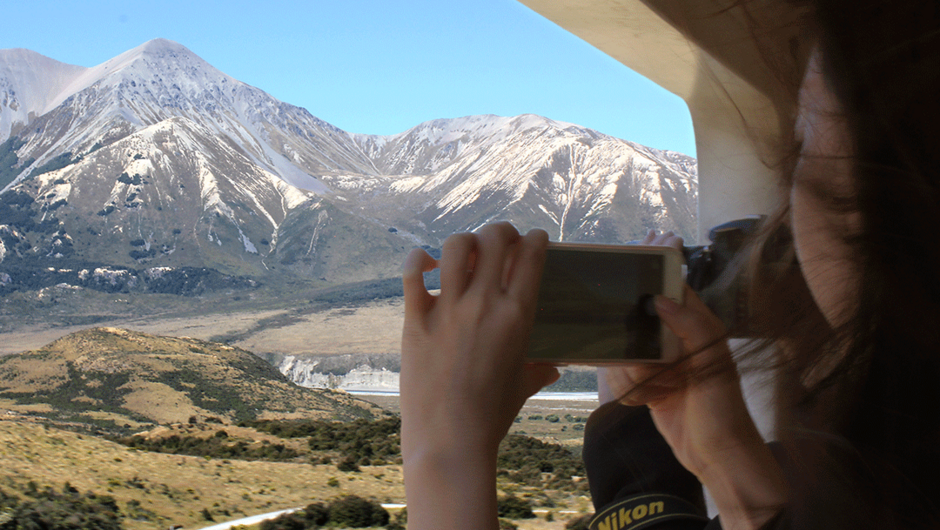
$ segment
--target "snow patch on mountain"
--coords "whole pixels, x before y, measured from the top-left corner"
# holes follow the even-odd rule
[[[0,143],[8,138],[14,125],[27,123],[32,116],[38,116],[45,113],[47,109],[74,80],[84,72],[86,68],[59,62],[32,51],[24,49],[0,49]]]
[[[296,384],[310,388],[325,388],[352,391],[399,391],[400,374],[385,368],[375,368],[367,364],[360,365],[344,373],[336,373],[320,370],[322,360],[316,359],[301,359],[294,356],[286,356],[278,366],[279,371]]]

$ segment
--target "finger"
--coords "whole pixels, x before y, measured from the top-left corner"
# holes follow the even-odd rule
[[[720,330],[712,328],[706,320],[700,315],[680,306],[671,313],[663,307],[670,305],[678,305],[670,300],[666,301],[658,297],[655,303],[658,315],[669,329],[680,339],[683,349],[687,352],[695,352],[706,346],[722,334]]]
[[[656,387],[671,389],[675,390],[684,386],[686,374],[681,363],[669,365],[651,364],[636,364],[625,367],[625,371],[635,387],[638,387],[651,384]]]
[[[662,246],[669,246],[681,251],[683,246],[684,242],[683,238],[674,234],[674,233],[670,231],[663,235],[655,244]]]
[[[638,406],[656,404],[676,393],[676,388],[673,387],[660,385],[653,381],[640,384],[630,391],[619,398],[618,401],[622,404],[628,406]]]
[[[541,281],[542,273],[548,242],[548,235],[544,230],[535,229],[530,231],[521,239],[507,284],[507,292],[514,297],[534,303],[538,293],[538,288]]]
[[[543,388],[555,382],[559,379],[560,375],[556,367],[546,364],[527,364],[523,366],[523,381],[521,386],[523,402]]]
[[[423,272],[428,272],[437,268],[437,261],[422,249],[418,248],[411,251],[406,258],[403,264],[402,278],[405,304],[405,315],[425,314],[433,302],[434,298],[426,289],[423,276]]]
[[[476,265],[474,269],[474,283],[484,287],[491,287],[502,288],[504,273],[507,257],[513,250],[513,245],[521,238],[513,226],[506,222],[487,224],[476,234],[479,241]]]
[[[655,306],[658,314],[667,327],[679,338],[685,351],[691,353],[695,353],[702,349],[717,343],[724,344],[721,340],[726,333],[722,323],[688,286],[686,285],[684,306],[658,294],[655,300]],[[722,353],[728,348],[724,345]]]
[[[671,231],[667,231],[654,237],[650,244],[656,246],[667,246],[672,239],[676,238],[675,234]]]
[[[654,240],[654,244],[662,245],[662,243],[670,238],[674,237],[674,231],[668,231],[658,235]]]
[[[503,275],[501,285],[503,291],[507,291],[515,271],[518,260],[520,250],[522,246],[522,237],[516,242],[511,245],[504,260]]]
[[[716,324],[721,325],[718,319],[698,295],[690,286],[686,285],[684,289],[683,297],[684,295],[683,305],[690,310],[699,313],[710,316],[716,321]]]
[[[441,296],[445,298],[460,297],[465,291],[470,279],[472,267],[471,263],[472,255],[477,251],[477,240],[475,234],[465,233],[450,235],[445,241],[442,247],[442,257],[440,261],[441,275]]]
[[[669,240],[665,244],[665,246],[670,246],[681,252],[682,252],[684,245],[684,239],[679,236],[675,236]]]
[[[641,243],[643,245],[651,245],[654,240],[657,236],[657,231],[650,229],[646,235],[643,239]]]

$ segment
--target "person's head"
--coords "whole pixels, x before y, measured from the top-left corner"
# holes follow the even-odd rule
[[[839,102],[827,84],[823,74],[821,52],[816,48],[812,54],[799,93],[798,113],[794,127],[794,139],[800,147],[792,173],[787,176],[789,191],[789,218],[796,258],[815,304],[831,326],[840,326],[850,320],[857,304],[856,295],[859,285],[859,273],[848,238],[859,233],[861,228],[853,170],[853,147],[850,131]]]
[[[795,158],[782,177],[784,206],[777,220],[790,228],[798,269],[797,282],[782,280],[768,288],[755,283],[755,292],[763,291],[764,322],[788,353],[783,373],[793,376],[783,398],[813,412],[811,425],[830,432],[816,439],[852,448],[831,475],[845,479],[864,469],[859,485],[848,487],[857,498],[842,511],[898,510],[929,490],[940,462],[940,196],[940,2],[917,0],[813,0],[806,2],[815,43],[799,93],[799,112],[794,125]],[[833,461],[831,447],[819,452],[821,461]],[[922,510],[913,520],[924,523]],[[805,425],[795,436],[806,435]]]
[[[828,354],[827,372],[840,360],[845,371],[871,354],[860,355],[884,332],[903,333],[920,345],[940,346],[940,331],[922,329],[931,317],[940,317],[940,277],[934,272],[940,256],[934,241],[940,228],[940,73],[940,9],[935,2],[905,2],[818,0],[809,3],[809,22],[816,42],[799,93],[799,112],[794,127],[797,154],[794,164],[783,176],[785,211],[777,218],[790,228],[801,273],[815,306],[803,312],[809,320],[822,315],[813,325],[786,319],[779,335],[789,335],[799,356],[810,366]],[[793,290],[775,291],[792,299]]]

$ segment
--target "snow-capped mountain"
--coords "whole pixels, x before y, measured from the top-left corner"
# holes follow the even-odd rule
[[[584,128],[531,115],[513,117],[481,116],[431,121],[392,137],[350,134],[220,72],[181,45],[158,38],[93,68],[66,65],[27,50],[0,50],[0,230],[0,287],[23,284],[24,265],[77,272],[110,267],[165,271],[190,267],[252,277],[286,273],[333,283],[394,276],[405,253],[414,245],[438,246],[448,234],[499,219],[511,220],[522,230],[542,226],[556,239],[615,242],[638,238],[647,228],[666,228],[692,234],[698,180],[694,159],[675,153],[657,151]],[[16,262],[16,274],[2,271]]]
[[[513,117],[481,116],[427,122],[394,137],[360,136],[356,138],[384,176],[340,175],[323,176],[324,181],[335,189],[356,190],[371,209],[414,231],[429,226],[433,234],[447,234],[462,230],[471,230],[496,219],[510,219],[522,228],[546,227],[553,239],[612,242],[630,240],[650,227],[669,226],[689,234],[694,230],[694,206],[697,193],[697,173],[694,159],[679,154],[657,151],[577,126],[533,115]]]
[[[370,160],[358,150],[348,134],[314,117],[303,109],[283,103],[260,90],[235,80],[219,71],[181,45],[157,38],[93,68],[84,69],[65,65],[24,50],[8,50],[0,58],[11,65],[0,72],[13,74],[0,79],[0,87],[4,87],[0,115],[0,142],[15,132],[24,111],[39,116],[19,138],[27,143],[17,151],[21,158],[34,158],[36,166],[64,152],[84,153],[97,144],[107,145],[134,131],[173,117],[185,117],[204,126],[217,136],[244,151],[255,163],[296,187],[318,191],[326,190],[309,174],[334,171],[373,171]],[[47,75],[25,74],[46,64],[51,66]],[[42,93],[39,97],[28,96],[33,90]]]

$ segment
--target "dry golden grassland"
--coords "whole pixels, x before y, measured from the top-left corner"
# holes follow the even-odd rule
[[[518,416],[519,420],[510,427],[510,434],[521,434],[533,437],[545,442],[563,445],[579,454],[583,439],[583,431],[578,426],[585,423],[568,421],[565,417],[569,416],[586,420],[592,411],[598,407],[598,402],[594,400],[584,401],[540,399],[533,398],[527,401]],[[396,414],[400,414],[399,400],[398,396],[370,395],[362,395],[361,399],[372,402],[383,408]],[[559,417],[559,421],[554,423],[545,419],[552,415]]]
[[[119,444],[91,436],[47,427],[33,422],[0,420],[0,454],[3,464],[0,468],[0,488],[9,493],[26,491],[29,480],[41,487],[50,486],[60,490],[66,481],[82,492],[90,491],[113,496],[124,514],[132,511],[127,508],[129,500],[138,500],[143,509],[154,513],[151,521],[124,519],[124,525],[130,529],[161,529],[173,524],[181,524],[186,528],[197,528],[211,524],[202,518],[201,512],[205,507],[219,521],[300,506],[346,494],[373,497],[382,502],[403,503],[404,493],[399,465],[365,468],[359,473],[342,473],[331,465],[319,465],[212,459],[136,451]],[[336,479],[338,485],[331,488],[329,479]]]
[[[138,519],[126,517],[123,524],[129,529],[162,529],[178,523],[187,528],[198,528],[214,524],[202,518],[202,509],[208,509],[217,522],[325,501],[346,494],[353,494],[386,503],[405,503],[400,465],[362,467],[360,472],[341,472],[333,465],[320,465],[213,459],[138,451],[98,437],[59,429],[8,415],[0,424],[0,490],[22,495],[31,480],[41,488],[49,486],[59,490],[67,482],[82,492],[92,492],[113,496],[124,514],[146,514]],[[557,506],[541,510],[537,518],[515,521],[523,530],[561,530],[567,520],[591,511],[587,497],[548,491]],[[210,437],[219,429],[225,429],[231,437],[288,444],[301,448],[303,441],[287,441],[249,429],[226,425],[177,425],[160,427],[148,435],[157,437],[185,433]],[[545,494],[537,488],[511,483],[500,478],[500,491],[524,497]],[[554,521],[548,523],[544,517],[550,512]],[[139,509],[133,507],[133,500],[140,503]]]
[[[333,417],[337,406],[353,417],[358,409],[379,418],[385,413],[346,394],[338,396],[275,385],[243,347],[263,354],[398,353],[400,346],[401,298],[392,298],[362,303],[321,307],[284,306],[232,313],[211,313],[182,317],[178,313],[145,320],[117,318],[106,323],[137,331],[109,330],[94,331],[95,351],[82,351],[85,333],[61,338],[79,328],[26,328],[2,335],[0,354],[43,349],[38,358],[2,363],[8,368],[3,383],[20,392],[0,401],[0,490],[22,496],[31,483],[60,490],[67,481],[80,491],[112,495],[125,515],[124,526],[130,529],[163,529],[178,523],[189,529],[215,524],[204,520],[201,512],[207,508],[217,522],[330,500],[349,493],[391,504],[405,502],[400,465],[362,466],[360,472],[340,472],[334,464],[314,464],[305,438],[283,439],[231,424],[237,415],[225,413],[227,394],[239,397],[233,403],[263,401],[258,418]],[[147,437],[191,436],[212,437],[222,428],[230,439],[253,444],[282,444],[302,454],[295,461],[277,462],[214,459],[139,451],[99,437],[40,424],[38,416],[55,417],[59,410],[47,402],[24,398],[45,387],[56,387],[57,397],[84,420],[145,432]],[[529,400],[511,431],[571,447],[575,452],[582,441],[580,427],[597,402]],[[538,518],[514,521],[523,530],[562,530],[567,521],[592,510],[587,496],[516,483],[501,475],[498,486],[502,494],[512,494],[535,501]],[[363,397],[397,414],[397,397]],[[187,424],[188,416],[221,417],[225,424]],[[228,346],[200,342],[222,336],[231,338]],[[122,392],[113,396],[101,393],[116,376],[114,387]],[[191,388],[185,375],[199,373],[199,388]],[[139,331],[193,339],[141,336]],[[100,355],[102,343],[110,348],[110,355]],[[54,340],[59,340],[58,348],[42,348]],[[82,384],[62,386],[71,377]],[[541,507],[547,495],[553,507]],[[558,422],[547,421],[549,415],[560,417]],[[165,423],[156,427],[147,421]]]
[[[55,417],[77,421],[111,419],[113,426],[135,428],[143,421],[162,423],[185,422],[191,415],[217,416],[234,421],[250,418],[344,418],[383,413],[377,407],[340,392],[302,388],[288,381],[272,366],[250,352],[229,346],[192,339],[163,337],[114,328],[96,328],[71,334],[36,350],[0,358],[0,406],[16,412],[36,412],[51,414],[48,405],[62,409]]]

